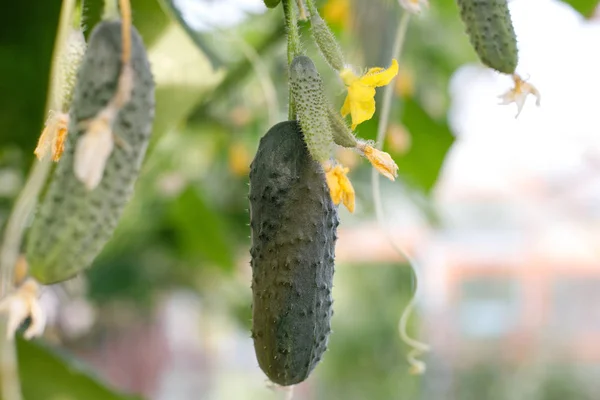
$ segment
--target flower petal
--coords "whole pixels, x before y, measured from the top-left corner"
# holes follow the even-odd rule
[[[375,114],[375,88],[362,85],[358,82],[356,82],[348,88],[348,97],[350,100],[350,109],[352,120],[352,130],[354,130],[358,124],[370,119]]]
[[[345,68],[339,72],[339,75],[342,80],[347,87],[359,79],[359,77],[349,68]]]
[[[515,118],[518,118],[524,106],[527,96],[531,93],[536,99],[536,105],[540,106],[541,95],[537,88],[531,84],[522,79],[518,74],[513,75],[514,87],[498,97],[501,99],[500,105],[507,105],[515,102],[517,108],[517,113]]]
[[[377,170],[384,176],[393,181],[397,175],[398,167],[397,165],[388,153],[376,149],[369,145],[364,144],[361,149],[366,157]]]
[[[349,179],[346,174],[349,172],[349,168],[345,168],[340,165],[328,165],[325,167],[326,175],[326,180],[329,188],[332,201],[335,205],[339,205],[342,202],[351,213],[354,213],[355,203],[355,191]]]
[[[341,109],[341,113],[342,117],[346,117],[347,115],[351,113],[351,106],[350,95],[349,93],[346,97],[345,101]]]
[[[374,87],[378,87],[386,85],[392,81],[394,77],[398,74],[398,63],[394,58],[391,65],[388,69],[376,68],[372,68],[363,76],[358,80],[364,85]]]
[[[344,168],[344,174],[342,175],[339,176],[340,186],[342,190],[342,201],[344,205],[349,211],[351,213],[353,213],[355,209],[355,192],[353,187],[349,179],[345,174],[346,173],[348,172],[348,168]]]

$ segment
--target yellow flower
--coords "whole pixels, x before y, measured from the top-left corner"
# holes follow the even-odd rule
[[[232,173],[237,176],[245,176],[249,172],[251,160],[250,155],[248,150],[244,144],[238,142],[234,142],[229,148],[228,152],[229,154],[228,160],[229,168]]]
[[[335,205],[342,203],[353,214],[355,207],[355,192],[351,183],[346,174],[350,171],[350,170],[339,165],[332,166],[329,164],[325,166],[326,177],[327,183],[329,187],[332,200]]]
[[[350,68],[345,68],[340,72],[340,76],[345,84],[348,88],[348,94],[341,110],[342,116],[346,116],[351,113],[352,123],[352,129],[354,130],[358,124],[370,119],[375,114],[375,88],[387,85],[394,79],[398,72],[398,62],[394,59],[391,66],[387,69],[379,68],[370,68],[364,76],[358,77]]]
[[[514,102],[517,106],[517,113],[515,117],[516,119],[519,116],[525,103],[527,97],[530,93],[536,97],[536,105],[540,106],[541,96],[538,90],[531,84],[522,79],[518,74],[513,74],[514,87],[502,95],[498,96],[502,100],[501,105],[506,105],[510,104]]]
[[[385,152],[376,149],[371,146],[364,143],[360,143],[357,147],[363,154],[379,172],[390,180],[394,181],[397,175],[398,167],[389,154]]]
[[[330,24],[335,25],[339,25],[344,28],[350,26],[351,16],[351,9],[349,0],[328,0],[326,4],[323,7],[323,18]]]

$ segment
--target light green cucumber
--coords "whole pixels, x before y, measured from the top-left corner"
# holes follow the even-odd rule
[[[102,178],[98,186],[90,191],[74,176],[74,154],[77,141],[86,133],[86,129],[81,123],[94,117],[104,108],[115,93],[121,68],[121,21],[103,21],[94,28],[89,40],[88,47],[78,73],[70,111],[69,131],[65,151],[54,172],[39,205],[27,238],[26,251],[30,275],[43,284],[52,284],[70,279],[88,267],[100,252],[113,234],[125,206],[130,198],[146,152],[154,116],[154,84],[146,52],[141,38],[133,26],[131,41],[131,65],[133,69],[133,88],[131,99],[120,110],[116,118],[113,133],[127,147],[116,144],[107,161]]]
[[[518,51],[516,37],[508,7],[507,0],[456,0],[471,43],[482,63],[491,68],[506,74],[514,74],[518,61]]]
[[[297,119],[301,127],[306,144],[311,155],[316,161],[323,162],[329,159],[333,146],[333,136],[328,115],[328,105],[325,99],[323,83],[315,65],[309,57],[301,55],[295,57],[290,66],[290,88],[294,103]]]

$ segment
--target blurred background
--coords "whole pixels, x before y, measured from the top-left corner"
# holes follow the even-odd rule
[[[376,222],[370,184],[370,165],[351,151],[340,150],[336,157],[347,166],[358,196],[354,215],[341,208],[333,295],[335,312],[329,349],[309,379],[295,388],[294,399],[551,400],[600,399],[600,102],[600,17],[596,0],[510,0],[520,51],[519,73],[541,90],[541,107],[529,99],[517,120],[515,106],[499,106],[497,97],[511,87],[511,79],[482,67],[470,46],[453,0],[432,0],[429,8],[411,21],[394,88],[395,97],[385,148],[400,166],[397,182],[381,181],[384,211],[390,235]],[[257,364],[250,334],[251,308],[247,187],[249,166],[261,138],[272,125],[287,118],[287,61],[282,8],[268,10],[260,0],[132,0],[134,22],[147,45],[157,85],[157,111],[153,139],[133,198],[112,240],[88,272],[72,281],[44,288],[42,300],[50,322],[43,340],[17,342],[20,375],[26,400],[133,399],[169,400],[282,399],[285,393],[271,387]],[[33,160],[33,150],[45,120],[44,109],[49,67],[61,2],[14,2],[0,17],[0,227],[4,225]],[[358,68],[389,65],[393,37],[403,11],[395,0],[323,0],[318,3],[322,15],[336,33],[348,60]],[[415,289],[415,277],[419,284],[417,308],[409,323],[409,334],[431,346],[424,376],[409,375],[406,346],[398,334],[398,321]],[[320,70],[334,106],[341,107],[345,88],[312,46],[306,22],[301,22],[303,43]],[[84,0],[83,21],[87,37],[102,12],[101,0]],[[358,127],[358,136],[375,139],[378,116]],[[413,255],[418,264],[414,273],[392,243]]]

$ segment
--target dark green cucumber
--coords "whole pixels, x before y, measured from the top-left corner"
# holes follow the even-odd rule
[[[252,335],[259,366],[273,382],[285,386],[296,384],[305,380],[318,363],[327,347],[332,311],[332,294],[336,232],[339,221],[336,207],[332,202],[322,166],[309,155],[298,124],[294,121],[286,121],[273,126],[261,140],[256,156],[251,165],[250,179],[251,253],[253,304],[253,328]]]
[[[128,146],[121,146],[116,144],[107,161],[102,180],[94,190],[90,191],[74,176],[74,153],[77,142],[87,130],[80,123],[93,117],[106,106],[115,93],[121,68],[121,23],[117,21],[104,21],[97,25],[90,36],[88,47],[78,73],[70,115],[69,133],[64,153],[53,174],[28,234],[26,254],[30,267],[30,274],[42,284],[50,284],[63,281],[71,278],[89,266],[113,234],[124,208],[131,196],[147,148],[154,115],[154,83],[143,42],[136,30],[132,28],[132,41],[131,64],[134,72],[133,92],[130,100],[120,111],[116,119],[113,133]]]
[[[507,0],[456,0],[471,43],[482,62],[489,67],[506,74],[514,74],[518,61],[518,51],[516,37],[508,7]]]

